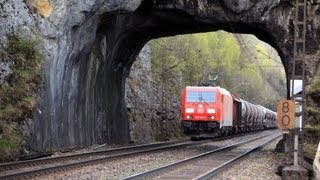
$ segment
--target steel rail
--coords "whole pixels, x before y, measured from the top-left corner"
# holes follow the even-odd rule
[[[236,143],[223,147],[213,150],[182,160],[157,168],[147,171],[136,174],[126,177],[121,178],[122,180],[141,179],[146,179],[154,177],[159,176],[159,175],[172,170],[177,169],[183,166],[184,165],[189,165],[189,164],[197,161],[202,158],[206,156],[211,155],[218,152],[230,149],[233,149],[239,146],[256,140],[259,139],[272,135],[273,134],[266,134],[268,135],[263,135],[258,137],[252,138],[248,140],[242,142]]]
[[[131,150],[135,150],[148,148],[166,146],[172,144],[176,144],[190,142],[190,140],[181,140],[179,141],[173,141],[156,143],[148,144],[144,144],[140,145],[123,147],[97,151],[68,155],[61,156],[55,157],[49,157],[36,159],[21,161],[4,163],[0,163],[0,178],[2,172],[13,170],[23,169],[24,167],[28,167],[28,168],[36,166],[50,164],[63,161],[67,161],[76,160],[82,158],[91,158],[95,156],[99,156],[117,154]],[[222,137],[213,139],[213,141],[219,141],[227,139],[229,139],[246,135],[254,134],[256,132],[252,132],[250,133],[246,133],[234,135],[226,137]],[[208,141],[203,141],[206,142]]]
[[[206,180],[211,178],[217,175],[222,172],[228,168],[232,166],[237,162],[251,153],[260,149],[276,139],[282,136],[281,134],[279,135],[274,137],[265,143],[261,145],[255,147],[247,151],[246,151],[238,156],[232,159],[209,171],[193,179],[196,180]]]
[[[204,141],[194,142],[189,142],[177,144],[171,144],[164,146],[157,147],[153,147],[149,149],[140,149],[129,152],[120,153],[113,155],[88,159],[82,160],[78,160],[75,162],[61,164],[55,165],[45,165],[50,167],[38,167],[37,169],[33,169],[21,171],[15,171],[0,173],[0,179],[15,179],[20,178],[33,177],[39,175],[52,173],[61,170],[69,169],[91,165],[108,161],[115,160],[120,158],[127,157],[144,153],[146,153],[168,149],[186,147],[188,146],[201,144],[213,140],[208,140]],[[114,149],[111,150],[114,151]]]
[[[0,163],[0,173],[5,171],[12,170],[17,170],[17,168],[20,168],[24,166],[31,167],[35,166],[48,164],[57,162],[61,162],[63,160],[67,161],[69,160],[73,160],[81,158],[97,156],[105,155],[109,155],[113,153],[119,153],[124,152],[130,150],[134,150],[148,148],[156,147],[165,146],[173,144],[177,144],[187,142],[191,142],[188,140],[182,140],[180,141],[175,141],[165,142],[155,143],[144,145],[140,145],[123,147],[97,151],[89,152],[78,154],[67,155],[55,157],[48,157],[44,158],[36,159],[21,161],[5,163]]]

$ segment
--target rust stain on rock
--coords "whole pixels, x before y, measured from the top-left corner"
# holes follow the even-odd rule
[[[51,15],[52,9],[51,2],[50,4],[49,0],[35,0],[35,7],[40,14],[45,17],[49,17]]]
[[[52,6],[50,0],[26,0],[26,4],[29,8],[34,9],[41,15],[45,17],[49,17],[51,15],[52,11]]]

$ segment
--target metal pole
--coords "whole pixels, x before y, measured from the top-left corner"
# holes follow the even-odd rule
[[[298,140],[298,136],[299,135],[295,134],[294,139],[294,166],[298,166],[298,144],[299,146]]]
[[[164,136],[164,128],[163,124],[164,118],[164,92],[165,94],[164,90],[165,84],[164,85],[165,81],[164,83],[165,75],[165,61],[167,60],[163,59],[162,64],[162,75],[161,73],[162,79],[161,78],[162,82],[161,95],[161,105],[160,103],[161,109],[160,125],[160,135],[162,140]]]

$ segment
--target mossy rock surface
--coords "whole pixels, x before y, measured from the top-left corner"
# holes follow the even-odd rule
[[[13,160],[17,160],[20,154],[20,150],[22,143],[23,139],[22,134],[15,129],[17,126],[17,124],[15,123],[0,123],[1,127],[0,146],[0,162],[8,161]]]
[[[41,66],[41,57],[37,42],[33,40],[29,40],[15,36],[10,36],[7,49],[1,51],[1,55],[9,57],[10,61],[12,61],[12,72],[6,79],[6,83],[0,85],[0,155],[0,161],[14,160],[18,157],[21,150],[26,144],[25,138],[19,130],[19,126],[28,119],[32,119],[32,112],[36,102],[36,97],[41,81],[41,74],[40,70]]]

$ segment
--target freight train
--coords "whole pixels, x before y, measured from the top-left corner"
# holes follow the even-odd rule
[[[276,113],[260,105],[256,105],[238,97],[235,93],[231,93],[225,89],[218,86],[213,87],[199,86],[188,86],[182,91],[181,102],[181,125],[184,133],[193,137],[214,137],[222,135],[227,135],[236,133],[260,130],[276,127]]]

